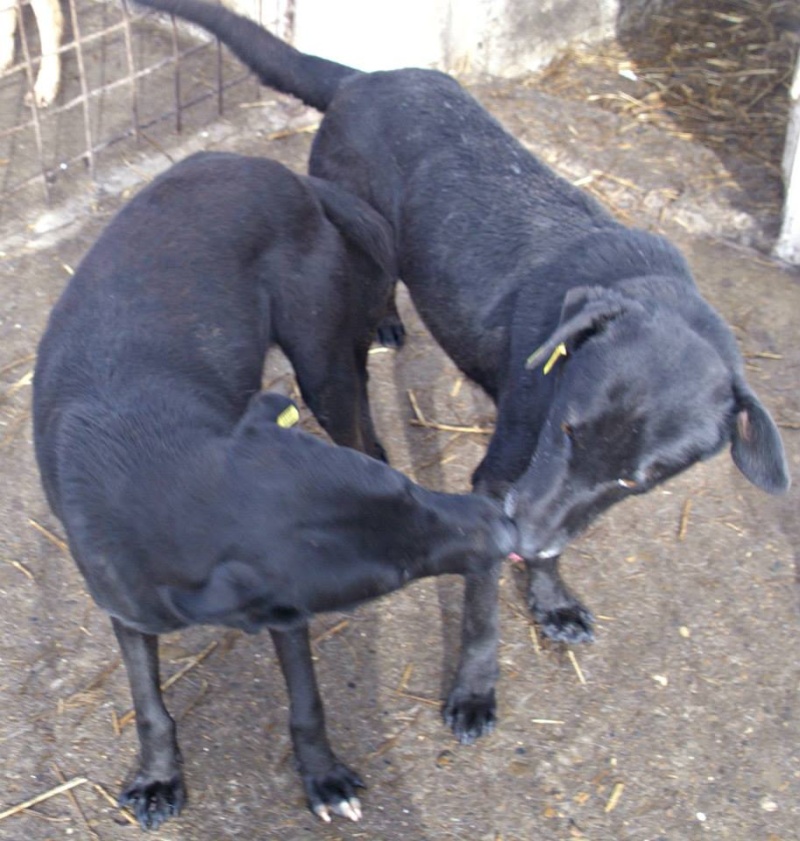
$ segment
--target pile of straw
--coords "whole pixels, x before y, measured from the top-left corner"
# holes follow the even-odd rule
[[[741,156],[765,163],[777,178],[788,119],[788,92],[800,40],[800,4],[795,0],[726,0],[702,3],[692,0],[675,0],[662,4],[656,14],[640,16],[636,30],[623,31],[616,42],[571,51],[550,66],[532,82],[551,93],[592,102],[642,122],[654,124],[676,135],[701,142],[728,156]]]

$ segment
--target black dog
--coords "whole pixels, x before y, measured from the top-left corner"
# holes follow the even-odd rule
[[[483,574],[515,548],[516,530],[497,504],[477,496],[453,496],[424,490],[379,461],[344,447],[333,447],[290,427],[298,411],[288,398],[259,392],[264,355],[272,342],[280,345],[294,364],[305,395],[335,438],[344,443],[374,442],[365,404],[363,358],[372,333],[360,320],[363,313],[383,311],[391,256],[378,215],[356,198],[318,180],[300,178],[275,162],[222,154],[198,154],[172,168],[134,198],[111,223],[81,265],[54,310],[40,346],[34,384],[34,425],[37,456],[49,504],[65,526],[72,552],[97,603],[109,613],[128,670],[141,748],[141,765],[120,801],[131,806],[143,828],[153,828],[182,808],[184,788],[175,727],[159,691],[157,635],[198,623],[219,624],[254,632],[266,626],[272,634],[291,699],[291,731],[297,761],[311,808],[326,821],[332,811],[358,820],[358,776],[337,760],[328,742],[310,654],[307,622],[312,613],[347,607],[391,591],[418,577],[448,573]]]
[[[212,31],[268,84],[326,113],[311,151],[310,172],[336,182],[371,203],[393,226],[401,276],[430,331],[458,366],[494,399],[498,407],[497,425],[486,456],[473,477],[475,489],[501,499],[516,518],[530,575],[528,604],[548,637],[569,642],[592,639],[592,616],[561,582],[556,561],[565,545],[601,512],[630,494],[641,493],[731,443],[733,460],[749,480],[769,492],[784,492],[789,482],[782,445],[775,425],[744,380],[742,362],[730,330],[699,294],[683,257],[664,239],[619,225],[594,201],[549,170],[514,139],[451,77],[436,71],[413,69],[367,73],[294,50],[255,24],[222,8],[191,0],[144,0],[144,5],[175,13]],[[444,714],[461,740],[469,742],[494,726],[497,628],[496,581],[489,575],[467,579],[463,656]],[[402,328],[396,318],[382,336],[399,340]]]

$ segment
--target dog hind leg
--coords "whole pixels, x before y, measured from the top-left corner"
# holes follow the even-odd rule
[[[17,11],[14,5],[14,0],[0,0],[0,71],[6,70],[13,64],[15,48],[15,34],[17,23]],[[9,2],[10,6],[6,7]]]
[[[160,686],[158,652],[158,637],[132,630],[112,616],[112,625],[120,646],[130,685],[140,746],[140,765],[132,783],[124,789],[119,799],[120,805],[131,809],[143,829],[156,829],[168,818],[179,814],[185,801],[185,791],[181,766],[181,758],[176,737],[176,727],[163,702]]]
[[[63,34],[64,22],[59,0],[31,0],[40,35],[41,49],[41,62],[34,88],[34,96],[38,107],[45,107],[53,103],[58,93],[61,80],[61,56],[58,52]]]

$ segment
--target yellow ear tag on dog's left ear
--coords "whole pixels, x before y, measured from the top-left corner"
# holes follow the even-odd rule
[[[567,350],[564,342],[558,344],[543,367],[543,375],[548,375],[560,357],[567,357]]]
[[[283,428],[289,428],[295,425],[300,419],[299,411],[295,405],[290,405],[280,413],[276,420],[277,425]]]

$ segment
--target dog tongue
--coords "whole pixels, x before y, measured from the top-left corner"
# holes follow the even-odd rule
[[[508,556],[508,560],[509,560],[515,563],[523,563],[524,559],[518,554],[512,551]]]

